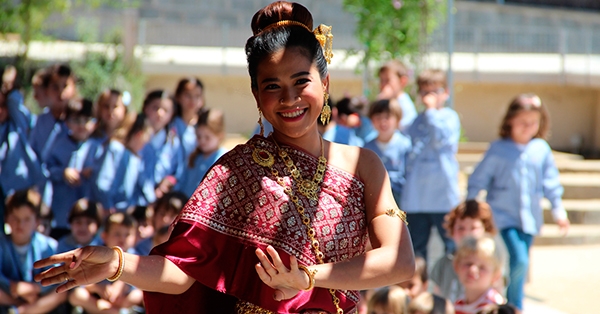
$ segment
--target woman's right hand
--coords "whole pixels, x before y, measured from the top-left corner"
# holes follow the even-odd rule
[[[86,285],[96,283],[114,275],[117,271],[119,266],[119,255],[114,249],[103,246],[88,246],[71,251],[54,255],[38,261],[34,262],[34,268],[41,268],[54,265],[57,265],[35,276],[35,280],[39,282],[44,286],[55,284],[62,284],[57,287],[56,292],[60,293],[81,285]]]

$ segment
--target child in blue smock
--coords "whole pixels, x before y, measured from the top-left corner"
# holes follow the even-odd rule
[[[128,112],[128,106],[131,100],[131,96],[128,92],[124,92],[114,89],[105,89],[98,97],[96,104],[96,111],[95,115],[98,120],[92,138],[100,143],[105,144],[114,136],[118,136],[116,133],[123,131],[122,125]]]
[[[45,180],[40,163],[35,153],[29,145],[26,134],[28,127],[26,116],[21,109],[21,102],[22,98],[19,91],[15,90],[9,93],[11,94],[0,93],[0,201],[0,227],[4,225],[4,201],[7,196],[13,193],[17,190],[26,189]],[[4,233],[4,228],[2,227],[0,233]]]
[[[45,164],[48,158],[51,148],[60,135],[68,132],[65,121],[66,108],[69,101],[76,97],[77,93],[75,76],[71,69],[68,65],[61,65],[57,64],[52,66],[48,69],[49,79],[49,85],[46,90],[49,104],[42,114],[37,117],[35,125],[29,135],[30,145],[37,155],[42,164],[46,176],[49,177]],[[51,204],[52,200],[52,185],[48,178],[47,180],[37,185],[42,192],[44,203]]]
[[[98,142],[89,139],[96,126],[92,102],[86,99],[80,100],[70,100],[66,112],[66,124],[68,128],[68,133],[60,135],[50,150],[46,166],[50,175],[53,193],[51,207],[53,214],[53,226],[51,234],[52,238],[59,239],[70,232],[68,216],[73,205],[78,199],[91,196],[91,183],[90,179],[93,173]]]
[[[68,101],[76,97],[77,93],[74,74],[68,65],[54,65],[49,70],[50,79],[47,93],[50,103],[47,109],[42,114],[38,116],[36,123],[29,136],[31,146],[38,156],[41,161],[45,162],[48,156],[51,146],[61,133],[68,131],[64,120]]]
[[[149,140],[152,135],[152,129],[144,114],[136,115],[132,113],[126,117],[125,126],[129,130],[122,142],[117,139],[111,139],[105,148],[103,154],[100,158],[98,170],[93,182],[91,200],[100,202],[106,212],[125,211],[128,207],[138,205],[147,205],[155,201],[154,185],[151,178],[145,176],[144,163],[138,154]]]
[[[454,250],[455,246],[452,239],[448,237],[443,227],[444,217],[450,210],[458,205],[460,201],[458,186],[458,173],[459,167],[455,155],[457,153],[461,127],[458,114],[452,109],[444,106],[449,94],[447,89],[445,73],[440,70],[425,70],[416,78],[421,102],[425,108],[414,120],[407,132],[412,142],[412,149],[408,156],[407,164],[406,181],[401,201],[403,208],[407,213],[408,223],[415,253],[427,259],[427,247],[432,227],[436,228],[444,243],[445,254],[451,254]]]
[[[154,233],[135,244],[135,249],[138,255],[148,255],[152,249],[152,248],[161,243],[161,233],[165,232],[159,230],[167,228],[166,232],[170,234],[172,228],[172,224],[188,201],[189,197],[181,192],[172,191],[165,194],[155,202],[153,214],[151,220],[151,225]]]
[[[35,281],[33,277],[46,269],[33,269],[33,261],[48,257],[56,253],[57,242],[53,239],[36,232],[40,220],[41,196],[32,189],[18,190],[8,198],[6,205],[5,218],[10,230],[9,235],[0,235],[0,311],[6,311],[10,306],[15,312],[40,313],[47,313],[53,310],[66,301],[68,295],[54,293],[54,286],[43,287]]]
[[[210,109],[199,114],[196,127],[197,145],[194,151],[190,154],[187,167],[182,179],[175,189],[181,191],[189,197],[191,196],[208,170],[227,150],[221,146],[225,136],[225,131],[224,116],[222,111],[215,109]]]
[[[399,208],[402,208],[400,204],[402,192],[405,182],[406,159],[411,147],[411,140],[397,129],[402,116],[402,110],[395,99],[383,99],[372,103],[369,110],[369,117],[378,134],[377,138],[365,144],[364,147],[372,150],[380,157],[389,175],[393,194],[397,203]]]
[[[176,104],[175,116],[172,123],[176,130],[183,148],[184,154],[184,159],[187,160],[190,154],[196,150],[196,125],[198,121],[198,115],[203,110],[205,102],[204,99],[204,86],[200,79],[195,77],[188,77],[180,80],[177,85],[175,92],[175,106]]]
[[[105,280],[97,283],[84,286],[76,287],[69,296],[69,301],[73,306],[80,307],[87,313],[134,313],[133,308],[141,306],[143,301],[143,295],[142,291],[124,282],[119,280],[112,282]],[[110,247],[119,247],[125,252],[136,254],[132,247],[134,243],[137,225],[135,219],[128,214],[123,212],[110,214],[106,219],[104,225],[104,229],[101,235],[105,246]]]
[[[143,112],[152,128],[154,133],[150,140],[143,148],[140,155],[143,160],[145,168],[145,175],[153,179],[156,190],[156,196],[160,197],[166,192],[168,192],[174,183],[181,180],[185,168],[184,153],[177,130],[171,123],[174,111],[174,104],[173,100],[166,91],[160,90],[156,90],[149,93],[146,97],[143,103]]]
[[[331,106],[331,116],[330,121],[326,124],[323,123],[320,118],[316,120],[318,121],[319,131],[322,135],[323,139],[329,141],[352,146],[357,146],[362,147],[365,142],[363,139],[356,134],[356,130],[347,126],[340,124],[340,120],[338,108],[338,104],[345,102],[350,102],[351,98],[344,98],[336,104],[330,100],[329,103]]]
[[[60,253],[72,250],[81,247],[89,245],[101,245],[102,243],[101,238],[96,235],[100,229],[102,221],[102,207],[100,203],[90,201],[86,198],[81,198],[75,202],[71,209],[68,219],[68,222],[71,228],[70,234],[63,236],[58,242],[57,252]]]
[[[366,101],[358,97],[345,97],[337,102],[335,106],[337,110],[337,116],[336,120],[337,124],[349,128],[354,131],[354,134],[364,142],[368,142],[377,137],[377,133],[368,117],[363,114],[364,110],[367,104]]]
[[[502,122],[500,129],[500,139],[493,142],[469,178],[467,198],[475,198],[481,190],[487,191],[486,200],[492,208],[494,220],[509,252],[510,280],[507,291],[508,302],[523,310],[524,286],[529,264],[529,251],[534,238],[540,231],[543,221],[542,198],[547,198],[552,206],[552,214],[559,227],[566,233],[569,226],[569,220],[562,204],[563,188],[559,180],[559,173],[554,161],[551,149],[545,139],[548,132],[549,118],[546,108],[536,94],[520,94],[512,101]]]
[[[418,116],[413,102],[409,95],[404,90],[409,82],[409,72],[406,66],[401,61],[395,60],[390,60],[381,66],[378,73],[380,88],[380,94],[377,98],[384,99],[396,99],[402,110],[402,118],[399,123],[398,127],[403,133],[409,128],[413,121]]]

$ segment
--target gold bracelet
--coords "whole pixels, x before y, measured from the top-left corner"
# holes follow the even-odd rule
[[[121,276],[123,272],[125,262],[123,250],[119,246],[115,246],[111,248],[116,251],[118,253],[119,259],[119,265],[117,271],[113,276],[106,278],[108,281],[113,282],[118,280]]]
[[[315,270],[309,270],[306,266],[302,265],[298,265],[298,268],[304,272],[306,273],[306,274],[309,278],[309,286],[306,288],[301,290],[303,290],[308,291],[313,289],[315,285],[315,280],[314,276],[315,276],[317,272],[316,268]]]

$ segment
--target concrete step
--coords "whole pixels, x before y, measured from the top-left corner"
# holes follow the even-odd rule
[[[564,199],[592,199],[600,197],[600,173],[580,172],[576,173],[560,173],[560,180],[565,190],[563,196]]]
[[[595,173],[600,175],[600,160],[579,160],[557,159],[556,162],[557,167],[561,173]]]
[[[557,225],[548,224],[543,226],[540,234],[534,240],[534,245],[569,245],[592,244],[600,244],[600,225],[571,225],[567,234],[568,235],[561,234]]]
[[[563,199],[563,205],[567,212],[568,217],[572,225],[592,225],[597,224],[600,230],[600,199]],[[551,204],[545,199],[543,200],[544,214],[544,220],[546,224],[554,224],[553,218],[550,210]]]

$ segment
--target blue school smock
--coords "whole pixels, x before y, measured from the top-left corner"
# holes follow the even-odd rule
[[[29,137],[31,147],[35,151],[42,163],[46,161],[54,141],[58,138],[60,134],[68,132],[68,129],[64,120],[56,120],[50,111],[46,111],[39,116],[38,117],[35,126],[31,131]]]
[[[0,234],[0,252],[3,252],[0,256],[0,289],[10,295],[10,281],[34,282],[34,276],[49,268],[35,269],[32,267],[34,262],[43,258],[46,258],[56,253],[57,241],[38,232],[34,232],[26,254],[24,260],[19,256],[9,235]],[[55,289],[55,286],[47,286],[41,288],[41,294],[45,294]]]
[[[0,187],[4,196],[8,196],[18,190],[29,188],[36,184],[42,184],[45,179],[41,164],[37,156],[28,143],[26,133],[26,126],[19,126],[19,121],[24,121],[22,117],[20,118],[21,113],[14,103],[8,103],[8,118],[4,123],[0,124]]]
[[[354,128],[355,135],[359,137],[363,142],[363,143],[368,142],[374,139],[378,136],[378,132],[377,131],[373,126],[371,120],[367,117],[363,115],[360,115],[360,124],[358,127]]]
[[[171,175],[175,177],[178,182],[182,177],[185,167],[185,163],[183,153],[183,149],[175,128],[170,126],[157,132],[143,148],[140,154],[145,166],[145,176],[153,179],[155,185],[159,184],[166,176]]]
[[[50,180],[52,184],[53,193],[51,205],[51,209],[54,215],[53,220],[53,226],[63,228],[69,228],[68,216],[74,203],[81,198],[89,198],[91,195],[91,177],[87,179],[82,176],[80,185],[76,186],[69,185],[64,178],[64,170],[67,168],[74,168],[79,171],[88,167],[93,169],[95,161],[94,158],[97,147],[97,143],[89,139],[81,142],[74,140],[69,134],[62,134],[55,142],[50,151],[48,159],[46,164],[50,175]]]
[[[409,95],[407,93],[403,92],[397,99],[402,111],[402,116],[399,122],[399,127],[402,132],[406,132],[417,116],[418,115],[413,102]]]
[[[23,100],[23,96],[20,91],[14,90],[8,93],[7,100],[7,105],[9,112],[10,118],[23,133],[23,134],[28,135],[34,125],[36,120],[34,115],[30,111],[24,104]]]
[[[323,139],[332,142],[354,146],[362,147],[364,144],[364,140],[358,136],[356,134],[355,130],[342,125],[337,124],[329,129],[325,131],[322,135]]]
[[[99,168],[92,185],[92,200],[101,202],[105,210],[114,209],[118,211],[125,211],[130,206],[140,205],[145,206],[155,201],[154,185],[151,179],[144,176],[144,168],[143,161],[137,156],[130,151],[121,143],[115,140],[111,140],[105,149],[103,156],[100,161],[101,166]]]
[[[192,168],[188,166],[183,177],[181,181],[181,185],[178,184],[175,188],[175,190],[181,191],[189,197],[191,196],[205,175],[208,170],[221,156],[227,152],[226,149],[221,147],[210,155],[206,156],[199,154],[195,159],[194,167]]]
[[[187,161],[190,154],[196,149],[197,145],[196,126],[185,123],[181,117],[177,116],[173,120],[172,124],[175,129],[180,141],[181,145],[183,149],[184,156],[184,160]]]
[[[455,156],[457,151],[461,128],[459,116],[452,108],[444,108],[438,109],[428,109],[418,115],[407,132],[412,142],[412,148],[407,159],[406,182],[402,196],[402,208],[409,213],[446,213],[459,204],[460,198],[458,188],[458,176],[459,166]]]
[[[492,209],[495,223],[500,230],[513,227],[519,229],[528,234],[537,235],[543,223],[543,211],[540,201],[545,197],[550,201],[555,219],[563,219],[567,217],[562,202],[563,188],[559,179],[559,172],[555,164],[551,149],[547,142],[542,139],[534,139],[525,145],[519,145],[511,139],[501,139],[493,142],[480,162],[469,177],[467,199],[475,198],[481,190],[487,191],[486,200]]]
[[[76,249],[87,245],[94,246],[99,246],[104,244],[100,237],[99,233],[93,237],[91,242],[87,244],[83,244],[77,243],[75,239],[72,234],[65,235],[60,239],[58,241],[57,249],[57,253],[61,253]]]
[[[384,148],[383,146],[378,144],[376,139],[366,143],[364,147],[373,151],[380,157],[389,175],[393,194],[396,201],[400,206],[402,192],[406,181],[405,176],[407,156],[411,149],[411,142],[409,138],[398,131],[396,131],[388,143],[386,143]]]

